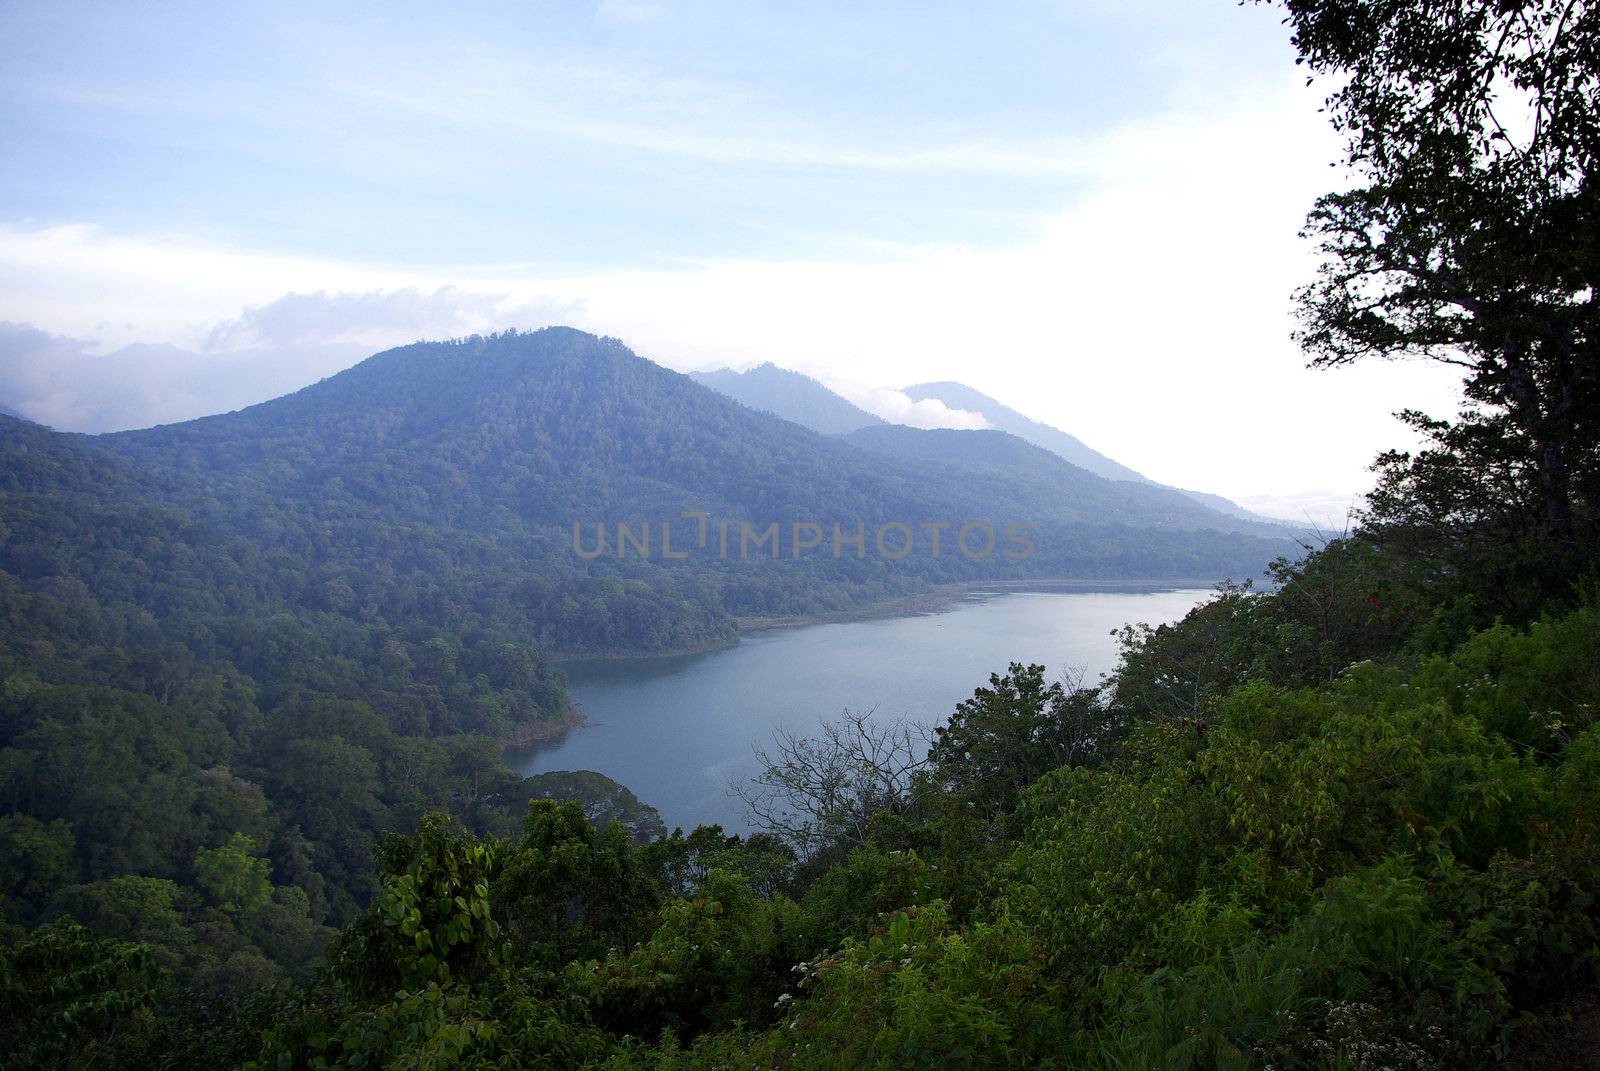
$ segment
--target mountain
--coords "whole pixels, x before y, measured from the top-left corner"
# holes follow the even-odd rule
[[[769,362],[740,373],[726,368],[709,372],[690,373],[690,377],[697,382],[757,410],[775,415],[826,435],[845,434],[860,428],[884,424],[883,419],[856,406],[811,377],[776,366]]]
[[[230,491],[230,510],[291,502],[329,521],[360,516],[394,525],[425,525],[483,537],[569,540],[572,522],[672,520],[688,509],[753,523],[914,520],[1018,514],[1043,523],[1067,526],[1105,524],[1104,499],[1115,501],[1129,524],[1197,531],[1239,530],[1234,520],[1192,504],[1153,503],[1144,491],[1093,480],[1096,498],[1056,494],[1024,481],[1001,487],[977,486],[924,457],[884,455],[741,406],[608,340],[561,327],[533,333],[414,345],[389,351],[301,391],[245,410],[186,423],[101,437],[98,442],[127,459]]]
[[[1273,538],[1283,535],[1279,526],[1199,508],[1185,493],[1150,483],[1105,479],[1015,435],[997,430],[918,429],[897,425],[861,429],[844,437],[845,441],[880,456],[935,464],[947,473],[962,473],[995,493],[1038,494],[1047,499],[1068,500],[1108,522],[1184,530],[1201,522],[1225,530]]]
[[[1052,426],[1036,421],[984,394],[961,383],[946,381],[918,384],[904,388],[904,393],[913,400],[934,399],[948,406],[982,414],[992,427],[1005,431],[1051,452],[1071,463],[1108,479],[1154,484],[1154,481],[1094,450],[1075,437]],[[1212,509],[1234,517],[1283,527],[1284,522],[1252,513],[1220,495],[1174,488],[1178,492]]]
[[[1252,575],[1290,546],[1273,532],[1144,485],[1104,480],[1000,433],[934,433],[882,425],[834,438],[750,409],[607,340],[563,327],[393,349],[290,395],[228,414],[133,432],[83,437],[0,417],[0,580],[13,588],[61,675],[90,684],[123,681],[114,665],[140,666],[141,689],[167,697],[200,665],[244,674],[268,707],[309,694],[365,702],[396,731],[521,737],[564,716],[566,695],[552,658],[579,654],[697,650],[733,642],[738,617],[830,612],[949,582],[1028,578],[1199,579]],[[1033,555],[934,553],[935,525],[1028,525]],[[903,558],[880,550],[875,536],[887,530],[891,549],[907,529],[915,542]],[[577,554],[575,525],[588,548],[603,530],[604,553]],[[103,621],[60,635],[55,620]],[[670,523],[674,557],[664,556],[663,528]],[[795,545],[814,528],[820,547]]]
[[[27,833],[64,866],[29,918],[98,917],[131,879],[152,903],[204,902],[218,868],[251,874],[250,910],[224,928],[262,976],[314,960],[331,924],[347,924],[377,893],[372,848],[381,829],[414,829],[426,810],[447,808],[478,832],[515,833],[533,798],[575,796],[598,815],[625,814],[641,834],[654,828],[649,811],[583,774],[528,782],[504,769],[501,744],[546,740],[575,720],[559,657],[709,649],[736,641],[740,617],[832,612],[945,583],[1039,578],[1200,579],[1252,575],[1293,546],[1271,533],[1155,487],[1100,478],[1003,432],[926,432],[880,424],[833,437],[749,408],[601,337],[557,328],[396,348],[292,394],[225,415],[94,437],[0,416],[0,743],[10,802],[27,804]],[[603,553],[579,552],[603,528]],[[188,933],[170,908],[171,933]]]
[[[885,420],[854,405],[813,378],[767,363],[741,373],[728,369],[689,374],[692,379],[750,407],[780,417],[826,435],[846,435],[864,428],[887,427]],[[966,385],[949,381],[920,384],[905,388],[904,393],[914,401],[937,400],[948,407],[981,414],[991,426],[1048,451],[1082,469],[1106,479],[1165,487],[1087,446],[1081,440],[1057,428],[1035,421]],[[1251,513],[1220,495],[1175,488],[1171,489],[1212,510],[1235,519],[1283,527],[1282,521]]]
[[[1145,477],[1092,449],[1075,437],[1051,426],[1033,420],[990,397],[962,384],[948,381],[918,384],[904,388],[903,392],[914,401],[934,399],[950,407],[981,414],[993,428],[1004,431],[1053,453],[1079,467],[1110,480],[1144,481]]]

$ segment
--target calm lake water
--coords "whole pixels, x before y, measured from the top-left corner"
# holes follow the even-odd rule
[[[571,664],[567,667],[573,699],[589,721],[556,744],[506,755],[512,768],[524,774],[561,770],[596,770],[631,788],[641,800],[658,808],[668,827],[720,822],[729,832],[748,830],[741,806],[726,790],[758,772],[751,746],[767,743],[780,725],[806,735],[844,710],[872,709],[930,725],[943,723],[958,703],[1012,661],[1044,664],[1053,677],[1068,669],[1082,671],[1091,683],[1114,666],[1116,646],[1110,632],[1128,622],[1160,623],[1175,620],[1213,593],[1208,590],[1145,589],[1136,591],[975,594],[942,611],[876,620],[812,625],[749,636],[733,648],[702,655]]]

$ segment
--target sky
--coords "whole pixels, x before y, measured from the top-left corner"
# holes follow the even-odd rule
[[[888,417],[966,427],[970,415],[909,409],[895,388],[926,380],[960,379],[1161,482],[1220,493],[1265,512],[1333,524],[1372,481],[1366,466],[1381,449],[1411,444],[1392,412],[1410,406],[1449,416],[1459,402],[1455,376],[1437,365],[1378,363],[1333,371],[1309,370],[1292,341],[1292,291],[1315,273],[1315,250],[1297,233],[1315,196],[1348,184],[1333,135],[1273,9],[1225,0],[998,0],[994,3],[721,3],[656,0],[471,5],[112,5],[10,0],[0,17],[0,405],[64,430],[111,431],[227,411],[315,382],[382,348],[418,339],[563,323],[622,339],[642,355],[681,371],[773,361],[808,373]]]

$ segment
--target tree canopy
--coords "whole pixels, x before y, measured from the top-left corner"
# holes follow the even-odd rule
[[[1345,136],[1356,186],[1320,198],[1307,224],[1325,254],[1321,277],[1300,293],[1301,340],[1317,364],[1338,364],[1366,357],[1421,357],[1462,367],[1470,411],[1454,422],[1407,414],[1435,444],[1419,458],[1391,454],[1384,462],[1387,493],[1376,501],[1379,518],[1440,529],[1526,510],[1536,535],[1564,547],[1593,536],[1600,464],[1600,328],[1596,300],[1600,261],[1600,11],[1582,0],[1544,0],[1514,4],[1483,0],[1284,0],[1300,60],[1335,87],[1326,101],[1333,123]]]

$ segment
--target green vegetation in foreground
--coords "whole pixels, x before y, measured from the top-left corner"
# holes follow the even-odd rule
[[[0,838],[0,1063],[7,1067],[820,1068],[1351,1068],[1544,1067],[1596,1035],[1600,937],[1600,372],[1596,349],[1600,17],[1587,4],[1288,0],[1296,44],[1315,75],[1339,74],[1330,104],[1365,186],[1321,199],[1311,219],[1327,270],[1302,296],[1305,342],[1321,363],[1412,354],[1463,365],[1471,408],[1454,422],[1415,418],[1428,447],[1379,459],[1380,482],[1360,530],[1276,569],[1271,593],[1233,586],[1174,626],[1129,626],[1115,679],[1097,690],[1047,684],[1040,667],[1012,665],[956,709],[920,762],[900,729],[857,718],[813,741],[780,740],[761,789],[802,805],[771,834],[731,838],[715,827],[646,840],[507,777],[490,738],[462,731],[439,740],[395,731],[395,717],[512,701],[523,690],[490,674],[535,672],[481,620],[469,642],[396,630],[376,608],[410,607],[407,582],[384,587],[372,617],[256,617],[283,602],[298,559],[199,536],[190,518],[147,503],[110,512],[12,487],[28,538],[6,548],[36,584],[0,586],[5,641]],[[1516,145],[1490,109],[1497,83],[1521,89],[1539,114]],[[138,480],[38,440],[51,479]],[[181,644],[114,582],[143,597],[196,610]],[[265,706],[232,656],[284,667]],[[111,519],[92,551],[32,534],[91,529],[89,517]]]
[[[1600,606],[1591,601],[1526,624],[1467,629],[1460,640],[1432,630],[1457,612],[1415,609],[1376,636],[1368,593],[1387,588],[1380,574],[1354,569],[1336,595],[1352,618],[1323,637],[1299,611],[1318,568],[1352,567],[1370,546],[1364,538],[1323,549],[1276,594],[1228,593],[1180,624],[1133,637],[1112,694],[1048,687],[1039,668],[1014,666],[959,708],[896,808],[872,812],[870,791],[817,816],[821,847],[804,859],[771,837],[730,838],[711,828],[637,844],[617,823],[597,831],[578,803],[534,800],[518,831],[480,837],[441,813],[426,816],[417,835],[379,840],[377,894],[304,983],[196,1001],[205,984],[164,964],[159,924],[182,906],[121,900],[121,922],[46,922],[7,948],[2,1012],[13,1024],[7,1066],[221,1065],[256,1060],[257,1066],[836,1067],[1458,1066],[1486,1051],[1515,1049],[1519,1019],[1582,988],[1600,973]],[[1213,655],[1291,635],[1305,626],[1286,666],[1220,689],[1193,711],[1150,712],[1140,683],[1205,690],[1181,669],[1201,647]],[[210,916],[264,918],[273,898],[267,875],[243,844],[204,855],[197,876]],[[846,835],[866,813],[865,842]]]

